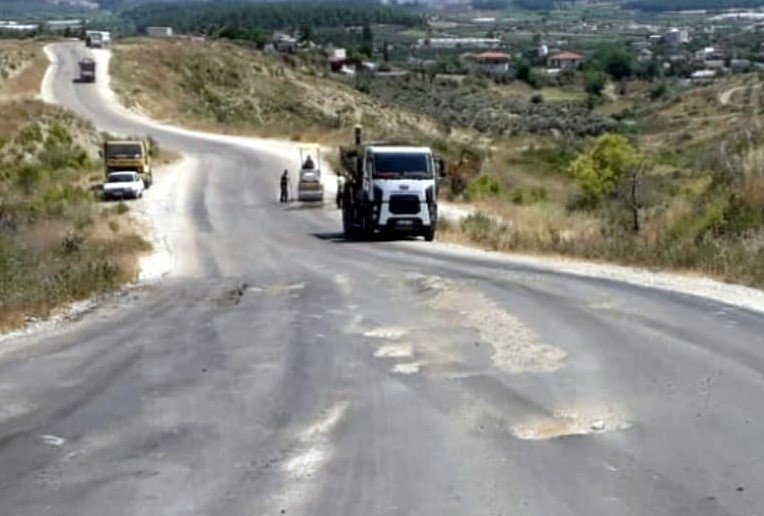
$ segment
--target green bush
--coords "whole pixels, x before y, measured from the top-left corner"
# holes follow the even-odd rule
[[[619,179],[626,174],[629,169],[637,165],[641,158],[638,152],[625,137],[619,135],[605,134],[597,139],[594,147],[587,153],[581,154],[570,166],[571,175],[578,181],[584,195],[590,203],[595,203],[614,192]]]
[[[497,179],[488,174],[482,174],[471,182],[468,187],[466,192],[469,199],[476,199],[494,196],[498,195],[501,191],[501,186]]]
[[[40,166],[29,164],[20,166],[16,173],[16,184],[22,189],[26,195],[30,195],[35,187],[40,183],[44,174]]]

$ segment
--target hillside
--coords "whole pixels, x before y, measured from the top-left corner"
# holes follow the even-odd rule
[[[419,139],[437,137],[440,133],[435,124],[425,117],[404,109],[386,109],[384,104],[351,88],[326,78],[312,66],[291,56],[266,55],[238,44],[222,42],[160,41],[137,39],[123,42],[115,46],[111,66],[115,89],[126,104],[155,118],[176,122],[190,127],[234,133],[284,137],[299,140],[345,141],[349,128],[360,122],[373,134]]]

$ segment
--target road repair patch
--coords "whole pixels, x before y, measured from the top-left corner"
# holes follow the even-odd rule
[[[410,331],[406,328],[390,326],[392,327],[379,327],[362,332],[365,337],[392,340],[399,340]]]
[[[380,347],[375,351],[374,356],[378,358],[411,358],[413,355],[413,346],[410,344],[390,344],[388,345],[384,345]]]
[[[419,373],[422,365],[418,362],[412,362],[410,363],[400,363],[393,366],[390,371],[393,373],[398,374],[409,375]]]
[[[481,341],[491,345],[495,349],[490,361],[498,368],[512,373],[535,372],[553,372],[563,367],[567,356],[566,352],[554,346],[542,343],[536,333],[518,318],[500,307],[497,303],[477,290],[462,286],[437,276],[411,275],[408,282],[420,292],[432,295],[428,303],[431,308],[453,314],[453,319],[464,326],[475,330],[479,333]]]
[[[627,430],[632,427],[633,423],[620,413],[613,410],[609,410],[601,412],[592,412],[580,410],[559,411],[551,416],[534,418],[527,422],[513,427],[512,432],[515,437],[524,440],[547,440],[570,436],[582,436],[601,433]]]

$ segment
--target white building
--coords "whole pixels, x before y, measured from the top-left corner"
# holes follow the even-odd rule
[[[418,46],[422,47],[441,48],[482,48],[491,49],[496,48],[500,45],[501,40],[497,38],[423,38],[418,40]]]
[[[36,24],[20,24],[14,21],[0,21],[0,34],[20,36],[27,35],[31,35],[38,31],[40,25]]]
[[[165,38],[174,36],[172,27],[165,27],[154,26],[146,28],[146,33],[148,37]]]
[[[67,30],[79,30],[83,28],[84,24],[82,20],[78,19],[69,19],[65,20],[50,20],[45,23],[46,28],[51,32],[62,33]]]
[[[287,34],[280,33],[275,35],[273,39],[272,43],[276,51],[281,52],[293,52],[296,48],[298,42],[296,38]]]
[[[689,30],[686,28],[672,28],[665,32],[662,36],[662,41],[666,44],[674,47],[689,43],[690,39]]]
[[[705,70],[699,70],[693,73],[691,77],[692,82],[697,83],[703,83],[703,84],[712,82],[717,76],[717,70]]]

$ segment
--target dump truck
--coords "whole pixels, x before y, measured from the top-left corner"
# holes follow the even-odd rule
[[[136,171],[148,189],[153,183],[151,160],[150,143],[146,140],[138,139],[128,140],[106,140],[103,145],[103,154],[106,176],[113,172],[124,171]]]
[[[102,31],[88,30],[85,34],[85,43],[88,48],[107,48],[110,46],[111,40],[110,32],[106,31]]]
[[[438,179],[446,174],[443,160],[436,160],[430,148],[406,143],[382,142],[365,144],[362,140],[362,128],[356,127],[354,145],[340,148],[341,173],[345,178],[342,195],[342,211],[343,229],[348,239],[369,239],[378,234],[392,234],[421,236],[428,241],[434,240],[437,228],[438,214]]]
[[[91,58],[86,57],[78,61],[79,73],[78,82],[89,82],[91,83],[96,81],[96,62]]]

